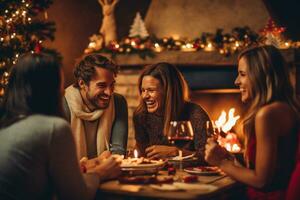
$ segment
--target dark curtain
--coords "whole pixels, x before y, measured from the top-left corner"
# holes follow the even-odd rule
[[[300,1],[298,0],[263,0],[264,3],[270,15],[277,25],[281,26],[286,27],[286,30],[285,35],[289,38],[293,40],[300,40]]]

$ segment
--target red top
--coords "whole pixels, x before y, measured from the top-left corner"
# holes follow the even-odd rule
[[[298,134],[298,146],[297,161],[296,166],[292,175],[291,178],[288,189],[286,197],[286,200],[298,200],[300,196],[300,144],[300,131]]]
[[[254,199],[258,200],[262,199],[267,200],[280,200],[284,199],[286,190],[290,179],[290,177],[295,165],[295,160],[297,145],[297,137],[296,139],[297,134],[289,134],[291,135],[285,137],[281,136],[278,140],[278,149],[277,156],[276,169],[273,177],[269,184],[260,189],[257,189],[252,187],[248,187],[247,195],[249,199]],[[256,147],[256,140],[255,136],[251,136],[248,145],[247,152],[248,150],[249,165],[250,169],[255,169]],[[292,131],[294,133],[297,131]]]

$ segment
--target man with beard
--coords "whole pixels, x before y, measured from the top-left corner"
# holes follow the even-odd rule
[[[115,154],[119,154],[124,155],[126,151],[128,131],[128,118],[127,103],[124,97],[114,92],[115,78],[119,67],[106,58],[98,54],[91,54],[82,58],[75,66],[74,75],[76,80],[74,84],[66,88],[64,106],[66,117],[70,123],[74,137],[77,149],[78,160],[86,156],[90,159],[98,156],[105,151],[109,151]]]

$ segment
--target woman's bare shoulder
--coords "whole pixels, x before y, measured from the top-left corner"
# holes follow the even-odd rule
[[[293,115],[293,111],[289,105],[287,103],[283,102],[282,102],[277,101],[270,104],[264,106],[259,109],[257,113],[257,117],[281,117],[289,115]]]
[[[295,115],[293,111],[290,106],[286,103],[277,101],[270,104],[264,106],[259,109],[256,115],[255,120],[256,125],[260,124],[264,126],[271,127],[275,128],[282,134],[287,130],[291,129],[294,125],[295,119]]]

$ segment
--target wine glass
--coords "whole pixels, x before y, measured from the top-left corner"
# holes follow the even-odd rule
[[[170,123],[170,127],[167,135],[169,142],[180,148],[184,148],[187,144],[188,143],[193,140],[194,135],[191,123],[190,121],[171,121]]]
[[[218,139],[220,130],[219,130],[213,121],[206,121],[206,132],[207,138],[212,138],[216,140]]]
[[[169,131],[168,129],[167,137],[170,143],[174,145],[180,149],[184,148],[189,142],[193,141],[194,135],[194,134],[191,122],[189,121],[171,121],[170,124]],[[179,159],[178,159],[180,166],[180,170],[182,170],[182,150],[179,150]]]

